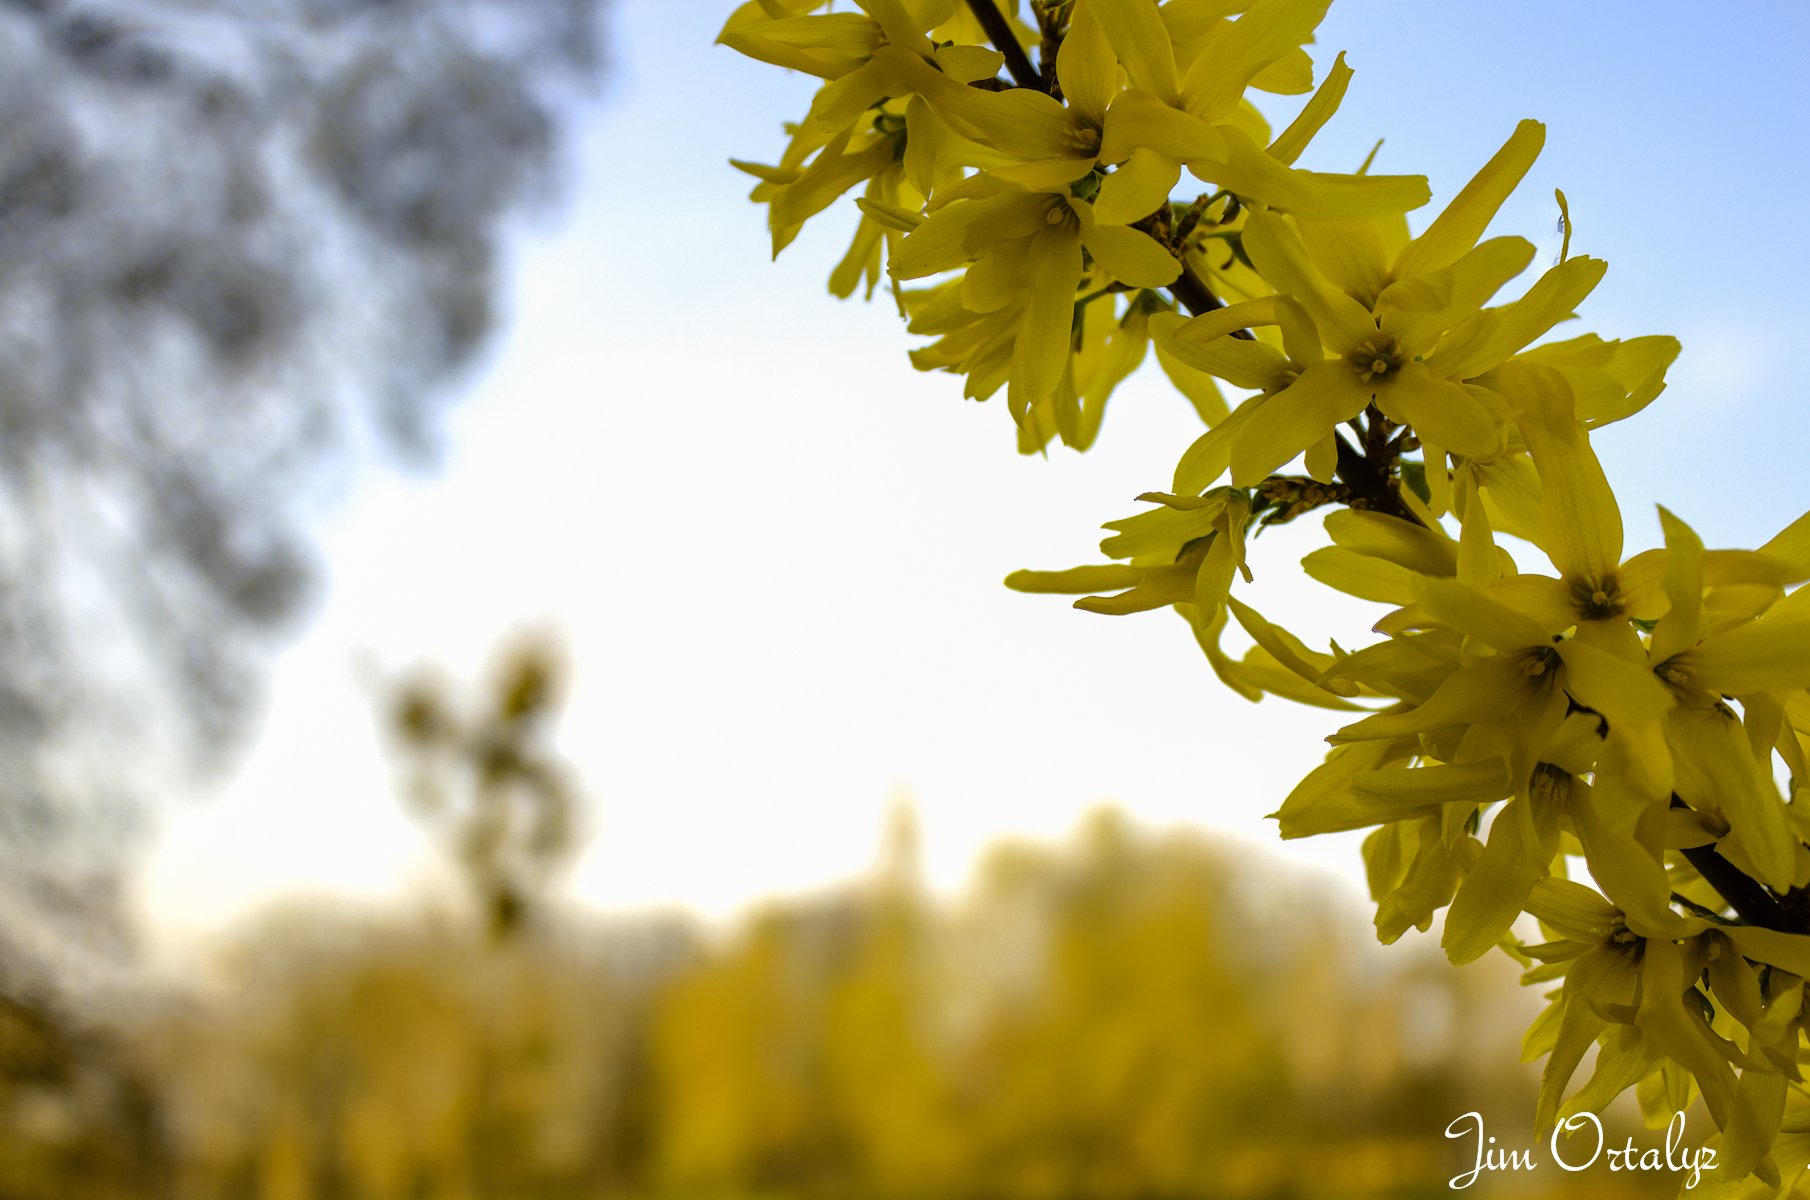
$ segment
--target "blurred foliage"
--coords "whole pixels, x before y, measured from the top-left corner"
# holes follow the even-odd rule
[[[284,0],[81,0],[0,3],[0,653],[0,995],[36,987],[77,942],[99,950],[116,930],[116,865],[152,767],[215,765],[228,756],[255,710],[256,676],[270,633],[299,611],[314,573],[304,522],[369,450],[418,461],[431,452],[442,400],[491,332],[507,219],[547,192],[564,113],[598,66],[600,0]]]
[[[526,924],[535,898],[579,846],[575,828],[580,799],[575,780],[553,745],[553,727],[563,696],[568,667],[566,653],[550,634],[522,634],[503,647],[485,694],[476,705],[462,703],[452,687],[435,672],[419,669],[397,683],[389,695],[385,725],[409,780],[405,792],[415,813],[457,862],[480,902],[493,937],[510,937]]]
[[[1223,847],[1180,835],[1155,838],[1102,814],[1068,848],[1001,847],[961,904],[933,902],[918,884],[908,822],[901,821],[879,869],[857,886],[770,906],[730,928],[707,929],[677,918],[543,920],[500,943],[447,920],[387,921],[298,904],[247,929],[208,986],[133,1008],[116,1020],[104,1088],[83,1092],[81,1137],[67,1146],[15,1119],[42,1086],[11,1050],[0,1083],[10,1199],[126,1195],[204,1200],[577,1197],[820,1198],[1435,1197],[1465,1164],[1440,1133],[1459,1112],[1480,1107],[1511,1145],[1526,1145],[1532,1077],[1500,1071],[1501,1004],[1523,999],[1494,976],[1510,965],[1487,960],[1459,973],[1382,960],[1356,913]],[[1484,1180],[1479,1194],[1659,1195],[1677,1180],[1562,1174],[1550,1165],[1533,1175]],[[142,1080],[144,1101],[126,1103],[127,1080]]]

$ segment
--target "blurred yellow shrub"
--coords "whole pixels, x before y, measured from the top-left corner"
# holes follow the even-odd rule
[[[1490,975],[1507,961],[1451,973],[1380,958],[1361,916],[1309,884],[1263,872],[1238,851],[1185,836],[1152,837],[1102,813],[1067,848],[1000,847],[960,905],[934,902],[917,882],[911,852],[894,852],[867,881],[813,898],[773,904],[733,928],[709,930],[678,918],[548,920],[501,944],[458,922],[395,922],[297,905],[245,932],[206,991],[137,1006],[126,1024],[133,1077],[149,1081],[140,1161],[170,1169],[118,1194],[212,1200],[578,1197],[1071,1198],[1439,1195],[1461,1164],[1441,1132],[1459,1112],[1481,1107],[1504,1132],[1531,1107],[1529,1076],[1473,1074],[1467,1064],[1513,1058],[1485,1032],[1516,1027],[1492,1006],[1524,999]],[[1511,1182],[1574,1186],[1571,1195],[1630,1195],[1613,1176],[1548,1172]],[[95,1109],[90,1141],[113,1147],[120,1117]],[[0,1083],[0,1112],[18,1109],[16,1071]],[[5,1196],[105,1195],[16,1185]],[[54,1174],[62,1158],[18,1159]]]

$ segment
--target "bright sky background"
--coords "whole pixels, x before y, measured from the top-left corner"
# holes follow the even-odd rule
[[[835,881],[870,861],[892,799],[915,797],[932,881],[956,885],[984,845],[1007,832],[1053,836],[1108,799],[1150,822],[1205,825],[1277,856],[1359,877],[1356,834],[1283,845],[1264,818],[1315,760],[1337,716],[1242,702],[1220,688],[1172,614],[1105,619],[999,586],[1008,570],[1095,562],[1099,522],[1131,514],[1196,432],[1187,404],[1147,374],[1120,390],[1094,452],[1018,458],[1004,403],[965,403],[955,377],[914,373],[891,302],[837,303],[823,287],[848,225],[827,219],[771,264],[763,218],[727,157],[773,160],[812,84],[710,45],[728,4],[617,0],[611,80],[582,124],[566,214],[521,238],[509,328],[448,427],[445,469],[426,480],[371,473],[320,530],[331,586],[315,618],[278,662],[262,736],[217,798],[178,806],[138,883],[150,922],[170,933],[216,930],[260,903],[298,889],[392,899],[436,877],[433,852],[399,809],[357,662],[364,656],[392,671],[429,659],[472,679],[505,633],[534,622],[564,630],[577,670],[561,739],[594,798],[594,842],[569,880],[574,895],[614,909],[676,904],[721,915],[758,896]],[[1583,325],[1611,337],[1670,331],[1686,342],[1670,391],[1644,416],[1596,438],[1638,543],[1657,540],[1653,501],[1664,501],[1716,545],[1755,544],[1810,506],[1810,403],[1797,365],[1810,323],[1803,219],[1810,106],[1799,59],[1810,38],[1810,7],[1790,0],[1723,5],[1625,0],[1337,0],[1315,52],[1323,64],[1342,48],[1358,72],[1344,108],[1301,165],[1350,170],[1385,135],[1377,170],[1430,174],[1436,211],[1527,115],[1548,122],[1547,151],[1496,225],[1557,254],[1553,186],[1565,187],[1576,227],[1572,248],[1611,262]],[[1298,574],[1304,529],[1258,542],[1256,606],[1285,623],[1322,601]],[[1345,638],[1374,617],[1341,616]]]

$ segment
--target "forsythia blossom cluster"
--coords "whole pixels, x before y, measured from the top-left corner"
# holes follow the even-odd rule
[[[1800,1073],[1810,955],[1810,773],[1810,588],[1810,516],[1754,551],[1706,549],[1688,525],[1661,509],[1665,547],[1624,557],[1621,513],[1588,436],[1653,402],[1680,347],[1671,337],[1545,339],[1601,281],[1606,264],[1565,250],[1513,300],[1494,302],[1536,255],[1526,239],[1482,235],[1542,149],[1543,126],[1526,120],[1418,236],[1404,215],[1430,198],[1423,177],[1318,173],[1293,165],[1338,106],[1353,74],[1338,57],[1316,87],[1308,45],[1331,0],[1042,0],[1020,15],[986,0],[862,0],[840,12],[814,0],[752,0],[731,15],[720,39],[742,53],[825,80],[776,165],[741,164],[768,210],[775,254],[815,215],[857,187],[860,225],[830,284],[843,297],[886,281],[920,346],[913,363],[962,375],[970,398],[1005,392],[1022,451],[1093,442],[1112,391],[1151,353],[1207,426],[1142,513],[1108,524],[1104,564],[1011,576],[1013,588],[1084,595],[1079,608],[1116,615],[1171,606],[1186,619],[1218,678],[1249,700],[1270,694],[1347,713],[1330,752],[1278,811],[1284,838],[1375,826],[1364,847],[1380,937],[1389,942],[1444,910],[1443,946],[1461,964],[1499,945],[1525,964],[1527,982],[1557,984],[1525,1047],[1548,1058],[1538,1105],[1542,1127],[1632,1088],[1661,1121],[1699,1094],[1722,1134],[1717,1186],[1761,1196],[1792,1187],[1810,1157],[1810,1098]],[[1326,505],[1327,544],[1302,561],[1313,581],[1386,608],[1371,646],[1317,649],[1239,599],[1248,535]],[[1295,121],[1276,133],[1246,97],[1250,90],[1309,96]],[[1220,642],[1232,623],[1254,644],[1236,658]],[[1569,1084],[1593,1045],[1594,1071],[1575,1091]]]

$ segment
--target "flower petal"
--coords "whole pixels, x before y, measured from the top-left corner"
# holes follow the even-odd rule
[[[1524,296],[1510,304],[1486,312],[1491,320],[1478,322],[1452,335],[1429,358],[1429,363],[1448,377],[1470,379],[1496,366],[1570,316],[1605,275],[1606,262],[1579,255],[1545,272]]]
[[[1325,78],[1312,97],[1293,121],[1268,147],[1268,153],[1283,163],[1293,165],[1311,139],[1337,111],[1354,71],[1346,65],[1344,52],[1340,52]]]
[[[1057,55],[1057,77],[1064,97],[1076,112],[1096,124],[1103,123],[1107,109],[1119,86],[1117,58],[1098,19],[1096,7],[1089,2],[1075,5],[1068,28]]]
[[[1346,363],[1328,360],[1310,366],[1288,387],[1277,393],[1241,430],[1232,448],[1233,483],[1241,488],[1254,485],[1298,455],[1333,428],[1361,413],[1370,399],[1356,384],[1354,373]]]
[[[1536,159],[1544,143],[1544,125],[1524,119],[1504,145],[1418,238],[1407,246],[1394,264],[1399,278],[1447,266],[1475,245],[1499,209]]]
[[[1156,5],[1146,0],[1085,0],[1080,7],[1092,10],[1102,32],[1123,65],[1134,87],[1146,90],[1166,102],[1178,100],[1180,91],[1173,47]]]
[[[1381,223],[1373,220],[1358,221],[1307,221],[1298,223],[1296,230],[1310,259],[1329,281],[1361,304],[1369,305],[1382,293],[1389,279],[1389,262]]]
[[[1159,314],[1150,320],[1151,335],[1158,345],[1181,362],[1224,379],[1236,387],[1266,391],[1286,384],[1290,376],[1288,360],[1271,346],[1255,340],[1231,337],[1232,330],[1272,323],[1277,317],[1275,298],[1264,298],[1219,309],[1196,318],[1182,318],[1175,314]]]
[[[1500,371],[1500,385],[1506,397],[1522,411],[1519,423],[1539,472],[1542,488],[1542,547],[1566,577],[1603,586],[1612,581],[1622,556],[1623,529],[1617,501],[1583,429],[1575,419],[1569,385],[1554,368],[1510,363]]]
[[[1692,678],[1715,693],[1732,695],[1768,691],[1791,691],[1810,687],[1810,611],[1792,611],[1781,615],[1749,622],[1710,636],[1701,644],[1673,661]]]
[[[1487,844],[1475,867],[1464,878],[1448,911],[1441,943],[1451,963],[1464,964],[1479,958],[1503,938],[1522,911],[1535,884],[1547,874],[1558,844],[1557,820],[1550,798],[1536,792],[1513,799],[1497,813],[1489,832]]]
[[[1081,245],[1078,231],[1063,227],[1039,234],[1033,240],[1027,258],[1030,286],[1012,360],[1011,392],[1033,403],[1053,393],[1068,363],[1076,288],[1082,273]]]
[[[1662,586],[1669,600],[1669,610],[1654,630],[1649,649],[1653,663],[1660,665],[1696,644],[1702,634],[1703,544],[1692,529],[1661,506],[1659,511],[1667,552]]]
[[[1058,571],[1018,570],[1007,576],[1004,582],[1005,586],[1019,592],[1045,594],[1087,594],[1136,586],[1144,574],[1144,569],[1121,564],[1095,564]]]
[[[1436,378],[1424,365],[1412,362],[1404,364],[1393,379],[1378,384],[1375,393],[1376,404],[1391,419],[1410,426],[1448,452],[1479,458],[1493,457],[1498,450],[1502,438],[1493,417],[1465,388],[1448,380]]]
[[[1321,336],[1334,352],[1344,354],[1374,339],[1378,330],[1369,311],[1343,292],[1329,285],[1292,225],[1281,216],[1265,212],[1251,213],[1244,234],[1244,247],[1264,279],[1279,292],[1289,294],[1308,312]]]
[[[1230,113],[1238,104],[1248,84],[1259,72],[1312,39],[1313,32],[1326,13],[1331,0],[1258,0],[1238,20],[1218,26],[1204,41],[1181,87],[1183,101],[1188,110],[1208,119],[1218,119]],[[1330,106],[1336,109],[1336,96]]]
[[[1126,226],[1093,222],[1089,215],[1083,218],[1083,243],[1096,262],[1118,281],[1135,287],[1154,288],[1173,282],[1181,273],[1181,263],[1169,250],[1147,234]],[[1089,207],[1083,204],[1075,203],[1078,211]]]
[[[1151,150],[1139,149],[1102,180],[1094,205],[1096,218],[1105,223],[1125,225],[1143,219],[1164,205],[1179,178],[1180,170],[1177,162]]]

